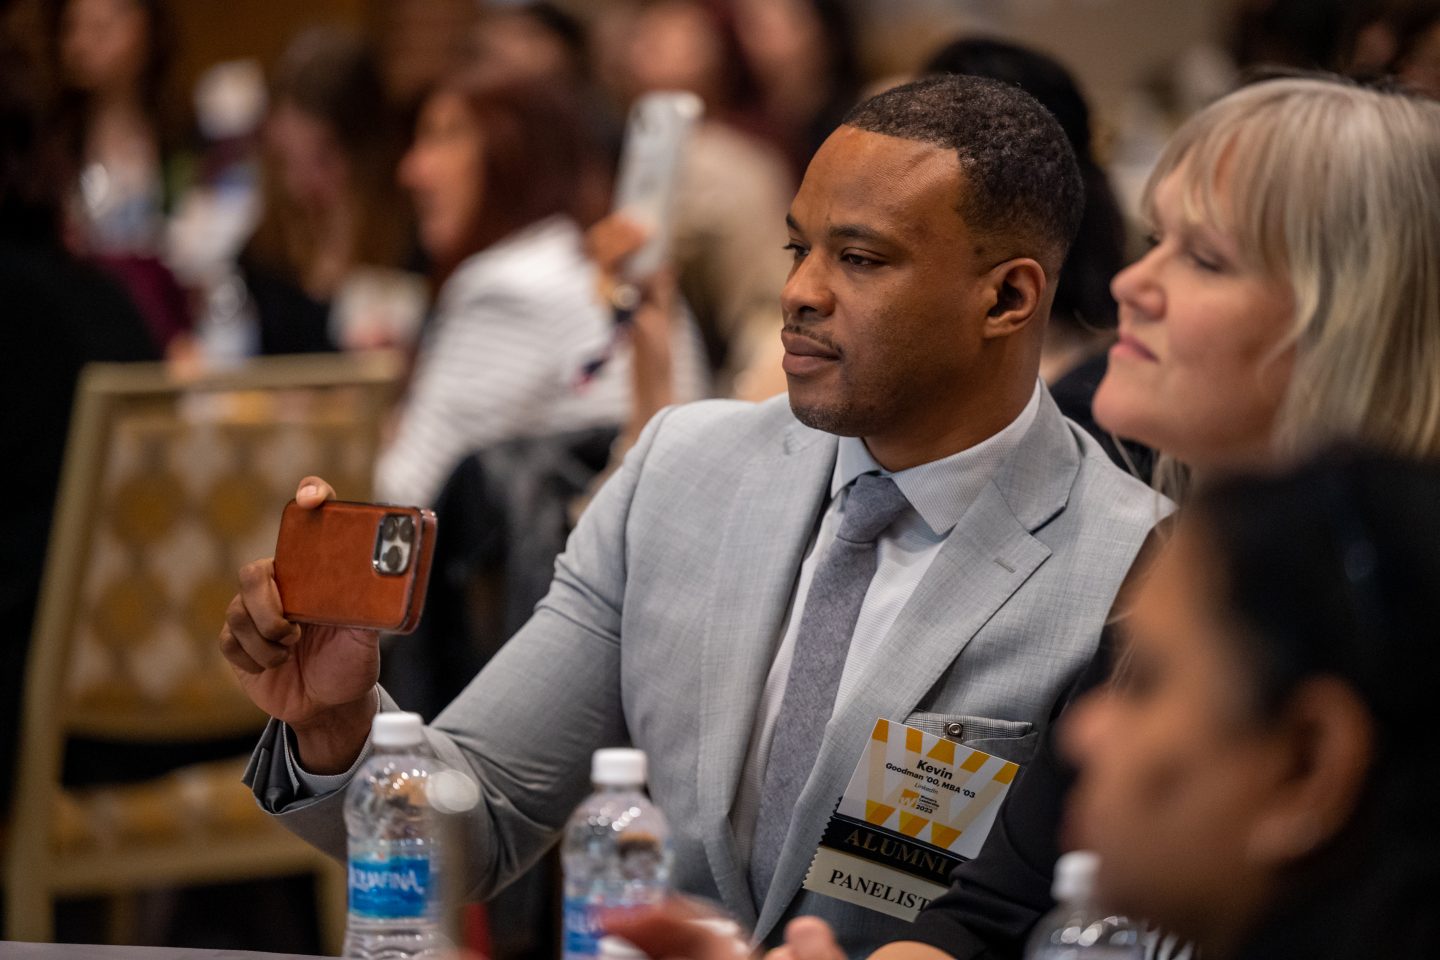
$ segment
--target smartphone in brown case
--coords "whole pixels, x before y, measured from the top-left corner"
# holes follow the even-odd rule
[[[436,520],[432,511],[420,508],[329,500],[316,509],[302,509],[292,499],[283,512],[275,556],[275,578],[285,617],[294,622],[368,628],[403,634],[415,630],[423,609],[435,540]]]

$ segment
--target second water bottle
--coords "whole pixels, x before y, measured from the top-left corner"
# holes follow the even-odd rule
[[[1025,955],[1026,960],[1145,960],[1144,930],[1140,925],[1100,908],[1094,900],[1095,880],[1100,860],[1094,852],[1074,851],[1063,855],[1056,863],[1052,894],[1059,903],[1052,911],[1040,920],[1029,938]]]
[[[672,857],[670,834],[664,817],[643,793],[647,775],[645,754],[640,750],[615,748],[595,751],[592,763],[592,779],[596,791],[580,805],[567,823],[562,842],[562,862],[564,874],[564,960],[593,960],[598,951],[600,915],[606,910],[660,902],[668,892]]]

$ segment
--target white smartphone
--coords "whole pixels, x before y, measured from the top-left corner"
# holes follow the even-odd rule
[[[645,280],[664,264],[669,254],[675,200],[686,146],[694,126],[703,114],[703,104],[699,97],[689,92],[661,91],[642,95],[632,106],[628,117],[613,206],[614,211],[623,214],[648,231],[646,244],[626,261],[623,272],[627,281]]]

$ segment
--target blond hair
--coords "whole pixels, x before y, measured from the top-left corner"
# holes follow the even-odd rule
[[[1288,460],[1334,442],[1354,441],[1406,457],[1440,457],[1440,104],[1329,79],[1293,78],[1263,82],[1236,91],[1192,117],[1170,140],[1146,186],[1147,208],[1157,184],[1173,172],[1179,179],[1187,217],[1211,224],[1236,238],[1242,257],[1292,287],[1296,312],[1276,357],[1295,347],[1295,366],[1277,417],[1273,450]]]

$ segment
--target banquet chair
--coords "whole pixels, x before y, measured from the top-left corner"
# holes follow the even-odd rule
[[[91,365],[79,382],[27,669],[15,800],[5,866],[7,940],[52,940],[56,899],[96,895],[111,901],[111,940],[134,935],[123,927],[135,894],[146,889],[314,873],[322,943],[338,949],[344,921],[344,870],[263,815],[241,778],[247,757],[236,755],[180,767],[150,779],[69,788],[63,776],[67,743],[99,743],[102,754],[230,741],[260,732],[266,719],[245,697],[218,649],[217,636],[242,563],[272,553],[281,512],[302,474],[321,473],[348,499],[367,498],[382,418],[398,387],[402,364],[394,355],[378,354],[266,358],[200,377],[178,378],[160,364]]]

